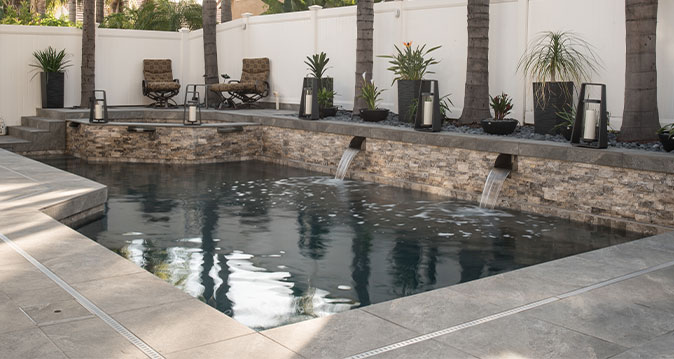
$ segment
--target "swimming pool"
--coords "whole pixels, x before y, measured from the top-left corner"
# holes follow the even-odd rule
[[[552,218],[509,211],[479,209],[476,204],[425,193],[357,181],[339,181],[318,173],[255,161],[221,164],[172,165],[119,163],[90,163],[72,158],[50,158],[41,161],[107,185],[110,193],[104,217],[77,230],[181,289],[254,329],[269,328],[472,280],[635,239],[640,235]]]

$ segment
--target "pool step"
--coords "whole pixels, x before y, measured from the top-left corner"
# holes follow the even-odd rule
[[[23,145],[30,144],[30,141],[29,141],[11,136],[5,135],[4,136],[0,136],[0,149],[3,149],[14,152],[18,152],[14,149],[18,146],[20,147]]]
[[[65,152],[65,121],[32,116],[23,116],[21,119],[21,126],[8,126],[8,135],[13,139],[6,139],[3,148],[20,153],[43,152]]]

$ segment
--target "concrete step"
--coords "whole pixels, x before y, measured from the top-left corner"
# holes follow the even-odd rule
[[[31,127],[51,131],[57,131],[65,126],[65,121],[57,119],[46,118],[42,117],[34,116],[21,116],[21,126],[27,127]]]
[[[51,151],[65,151],[65,122],[63,126],[55,128],[54,131],[39,128],[23,126],[11,126],[7,129],[10,136],[25,140],[29,142],[28,144],[24,144],[14,147],[15,152],[28,152]]]
[[[15,152],[22,151],[21,147],[30,144],[30,142],[26,140],[7,135],[3,135],[5,136],[0,136],[0,148],[3,149]],[[17,147],[19,148],[17,151]]]

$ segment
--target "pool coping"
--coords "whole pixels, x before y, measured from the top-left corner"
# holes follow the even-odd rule
[[[205,110],[202,111],[202,121],[219,121],[241,123],[255,123],[261,125],[350,136],[354,136],[432,146],[447,147],[565,161],[663,173],[674,174],[674,153],[666,153],[614,148],[602,149],[594,149],[572,146],[567,143],[513,138],[491,135],[477,135],[449,132],[420,132],[412,129],[365,123],[352,123],[330,120],[309,121],[293,117],[295,111],[283,110],[253,109],[249,110]],[[110,118],[117,119],[152,118],[156,119],[181,120],[184,111],[176,109],[163,110],[133,107],[110,108]],[[37,109],[37,113],[42,116],[88,124],[89,111],[79,109]],[[124,125],[120,122],[112,122],[107,125]]]
[[[567,295],[584,288],[592,294],[594,285],[632,274],[638,279],[649,275],[645,270],[674,262],[674,231],[533,266],[502,274],[393,300],[346,312],[260,332],[254,332],[198,300],[188,297],[180,290],[146,272],[141,268],[58,222],[79,217],[99,214],[106,200],[107,192],[105,186],[0,149],[0,175],[14,180],[0,182],[0,195],[15,192],[18,184],[31,180],[34,186],[0,203],[0,232],[76,289],[100,282],[103,292],[107,286],[128,286],[128,276],[140,277],[149,289],[135,293],[109,293],[117,304],[129,303],[130,310],[110,310],[110,315],[162,355],[169,357],[215,357],[224,347],[244,353],[257,350],[275,357],[356,357],[390,346],[402,351],[407,346],[440,346],[444,350],[467,351],[435,338],[414,341],[414,338],[473,321],[481,321],[476,325],[490,325],[484,318],[550,298]],[[156,333],[138,322],[137,318],[163,318],[156,308],[172,308],[178,306],[183,313],[197,313],[185,316],[179,328],[175,323],[157,339]],[[69,257],[59,258],[70,251],[78,251],[79,256],[90,253],[99,260],[73,264]],[[163,304],[135,305],[152,292],[161,294]],[[445,302],[453,305],[484,304],[467,308],[458,313],[444,313]],[[106,311],[110,298],[99,298],[91,290],[89,300]],[[501,298],[484,301],[491,285],[502,288]],[[78,336],[77,326],[91,319],[70,321],[72,336]],[[575,273],[579,268],[594,270],[570,275],[563,281],[559,276],[565,272]],[[630,350],[629,346],[613,343],[618,347]],[[439,321],[435,328],[424,324]],[[193,317],[200,318],[196,328]],[[48,331],[37,325],[50,338]],[[46,303],[51,298],[39,298]],[[0,256],[7,255],[6,251],[0,251]],[[214,327],[219,332],[214,338]],[[306,337],[315,339],[307,343]],[[111,273],[110,268],[120,270]],[[556,303],[544,303],[544,307]]]

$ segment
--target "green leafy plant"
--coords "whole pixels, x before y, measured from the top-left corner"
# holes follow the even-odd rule
[[[329,67],[327,66],[329,59],[324,51],[319,54],[316,54],[306,57],[305,64],[309,67],[307,68],[310,72],[314,78],[320,79],[324,77],[325,73]]]
[[[657,131],[657,134],[669,134],[668,138],[674,138],[674,123],[670,124],[669,124],[662,127]]]
[[[46,26],[55,26],[64,27],[75,26],[75,24],[70,23],[66,18],[62,16],[58,18],[53,15],[54,7],[52,2],[48,2],[48,12],[43,15],[32,13],[30,9],[30,2],[25,0],[18,3],[18,5],[13,5],[11,1],[5,0],[0,0],[0,24],[19,25]]]
[[[380,96],[386,90],[382,89],[378,89],[375,84],[373,79],[369,83],[366,79],[366,73],[363,73],[362,78],[363,76],[363,86],[362,86],[360,98],[364,99],[367,105],[369,110],[373,110],[377,109],[377,104],[381,101]]]
[[[317,96],[318,103],[320,108],[327,108],[332,106],[332,102],[334,97],[337,93],[335,91],[329,90],[325,88],[320,88],[318,92]]]
[[[30,65],[30,66],[36,68],[36,73],[40,71],[47,73],[54,72],[64,72],[66,68],[71,67],[70,60],[66,60],[67,54],[64,49],[58,51],[50,46],[45,50],[37,50],[32,53],[36,63]]]
[[[560,130],[564,129],[568,127],[572,127],[575,123],[576,111],[575,107],[571,106],[571,108],[564,110],[556,112],[557,117],[562,120],[562,121],[552,128],[552,132],[554,133]]]
[[[544,84],[540,88],[539,99],[545,103],[545,82],[570,81],[576,83],[580,83],[589,79],[592,73],[596,72],[601,66],[591,44],[572,32],[555,32],[549,31],[542,33],[532,41],[527,52],[523,54],[518,63],[518,70],[530,77],[532,81]]]
[[[494,120],[504,120],[511,111],[513,107],[512,100],[507,94],[503,93],[494,97],[490,97],[490,105],[494,112]]]
[[[392,55],[383,55],[378,57],[389,59],[390,67],[386,69],[396,74],[392,84],[399,80],[422,80],[425,74],[432,74],[433,72],[428,70],[428,66],[440,63],[431,57],[427,58],[428,54],[442,46],[437,46],[426,50],[426,45],[418,46],[412,50],[412,42],[403,42],[404,46],[403,51],[395,44],[396,54]]]
[[[100,27],[105,28],[113,28],[162,31],[179,31],[182,27],[186,27],[193,31],[202,27],[202,6],[193,1],[185,1],[175,2],[168,0],[146,0],[137,9],[125,8],[122,12],[112,14],[106,17]]]
[[[450,95],[452,94],[448,94],[440,98],[440,112],[443,117],[443,118],[447,118],[447,115],[452,112],[451,111],[450,106],[454,106],[453,102],[451,100]]]

